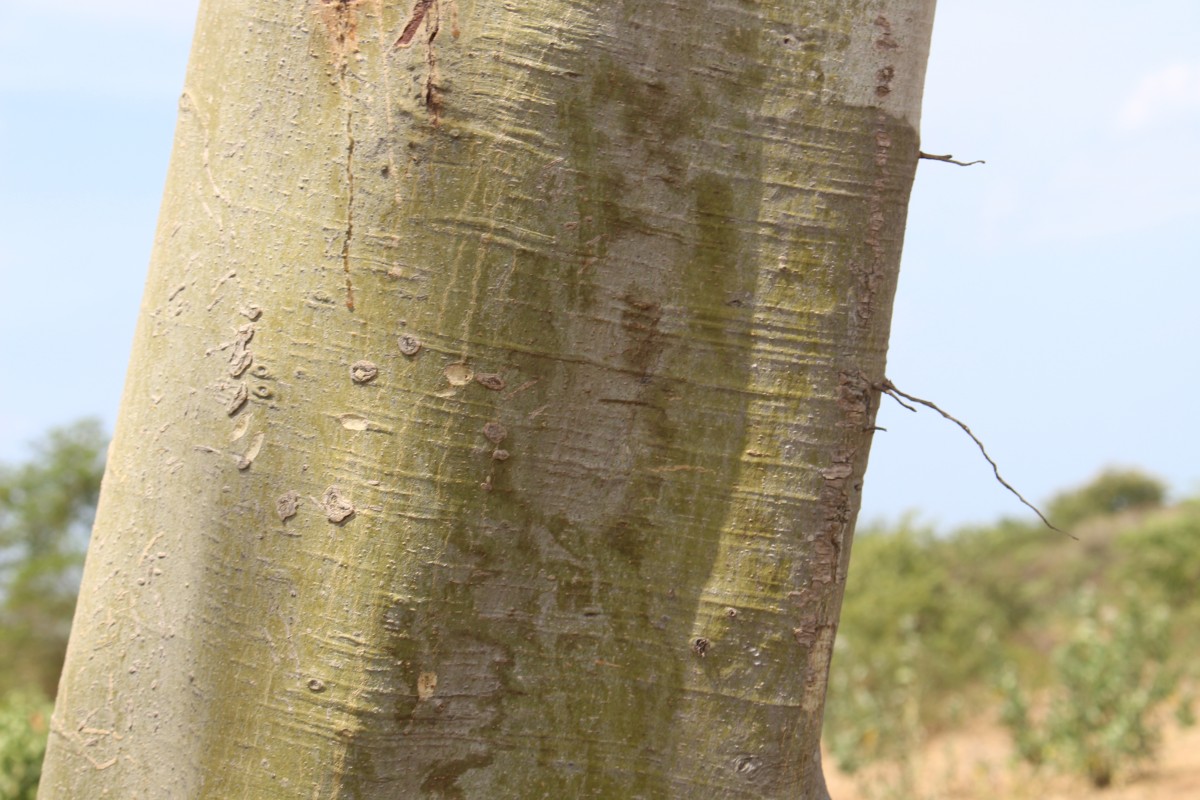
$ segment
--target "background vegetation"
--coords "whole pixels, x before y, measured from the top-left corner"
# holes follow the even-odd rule
[[[1049,518],[1078,537],[1078,542],[1029,522],[1002,520],[992,525],[940,533],[910,518],[858,532],[837,644],[826,713],[826,747],[844,771],[884,762],[900,766],[893,796],[911,796],[912,755],[925,738],[986,714],[997,717],[1009,728],[1016,752],[1031,764],[1078,773],[1100,787],[1152,762],[1166,709],[1190,722],[1192,669],[1200,643],[1200,498],[1167,505],[1164,484],[1136,470],[1107,470],[1085,486],[1061,493],[1047,504]],[[106,437],[98,422],[87,420],[48,433],[20,466],[0,466],[0,800],[34,799],[52,702],[66,646],[84,554],[102,476]]]
[[[32,447],[30,460],[19,466],[0,465],[0,800],[34,800],[48,731],[49,716],[69,634],[86,546],[95,510],[103,468],[107,438],[97,420],[85,420],[65,428],[52,430]]]
[[[991,526],[957,530],[941,535],[911,519],[857,533],[828,696],[825,744],[843,770],[852,771],[883,761],[899,766],[895,796],[912,796],[907,770],[923,739],[971,720],[997,717],[1009,730],[1017,754],[1032,766],[1077,773],[1099,789],[1152,763],[1168,710],[1190,723],[1200,604],[1195,588],[1200,577],[1200,500],[1167,505],[1165,485],[1137,470],[1107,470],[1086,485],[1057,495],[1046,505],[1049,518],[1078,537],[1077,541],[1030,522],[1003,520]]]

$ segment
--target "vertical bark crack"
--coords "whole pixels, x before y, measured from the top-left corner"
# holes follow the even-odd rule
[[[426,58],[428,70],[426,81],[425,104],[432,118],[432,122],[436,127],[440,118],[441,105],[440,94],[437,82],[438,73],[436,52],[433,43],[439,29],[439,21],[436,6],[434,12],[430,19],[429,26],[430,30],[426,45],[427,49]]]
[[[347,132],[347,150],[346,165],[347,199],[346,224],[342,249],[342,261],[345,277],[346,295],[346,306],[352,313],[355,309],[354,293],[350,273],[350,250],[353,231],[354,184],[353,163],[355,143],[352,130],[352,123],[353,113],[348,111],[346,124]]]
[[[440,21],[437,0],[417,0],[409,19],[393,47],[404,48],[411,46],[422,23],[426,23],[428,34],[425,40],[426,48],[426,61],[428,70],[425,84],[424,103],[432,118],[435,127],[439,122],[441,106],[440,95],[437,83],[437,60],[434,41],[439,31]]]
[[[429,10],[434,5],[434,0],[418,0],[410,16],[409,20],[395,44],[394,47],[405,47],[409,46],[415,36],[416,32]]]

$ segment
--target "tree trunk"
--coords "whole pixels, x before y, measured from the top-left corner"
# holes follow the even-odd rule
[[[500,798],[825,797],[818,747],[827,672],[878,396],[908,195],[918,155],[917,120],[934,0],[740,2],[711,0],[587,3],[558,0],[205,0],[200,15],[152,264],[54,722],[41,798]]]

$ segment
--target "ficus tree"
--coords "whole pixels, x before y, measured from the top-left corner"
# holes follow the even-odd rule
[[[41,797],[488,798],[825,797],[818,746],[826,679],[880,385],[909,190],[919,154],[917,127],[933,0],[629,0],[589,4],[558,0],[204,0],[200,12],[151,268],[52,729]]]

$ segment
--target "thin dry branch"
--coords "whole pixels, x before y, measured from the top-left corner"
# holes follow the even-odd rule
[[[900,398],[929,408],[937,412],[946,419],[958,425],[975,443],[993,470],[996,480],[1010,492],[1022,503],[1034,512],[1048,528],[1078,540],[1076,536],[1053,525],[1039,509],[1025,498],[1001,476],[996,462],[991,458],[982,442],[970,429],[967,425],[932,402],[906,393],[900,390],[887,378],[876,388],[883,393],[888,395],[903,407],[915,413],[917,409]]]
[[[977,160],[966,162],[955,160],[952,155],[940,155],[928,154],[924,152],[919,152],[919,158],[922,159],[940,161],[966,167],[976,164],[986,164],[985,160]]]

